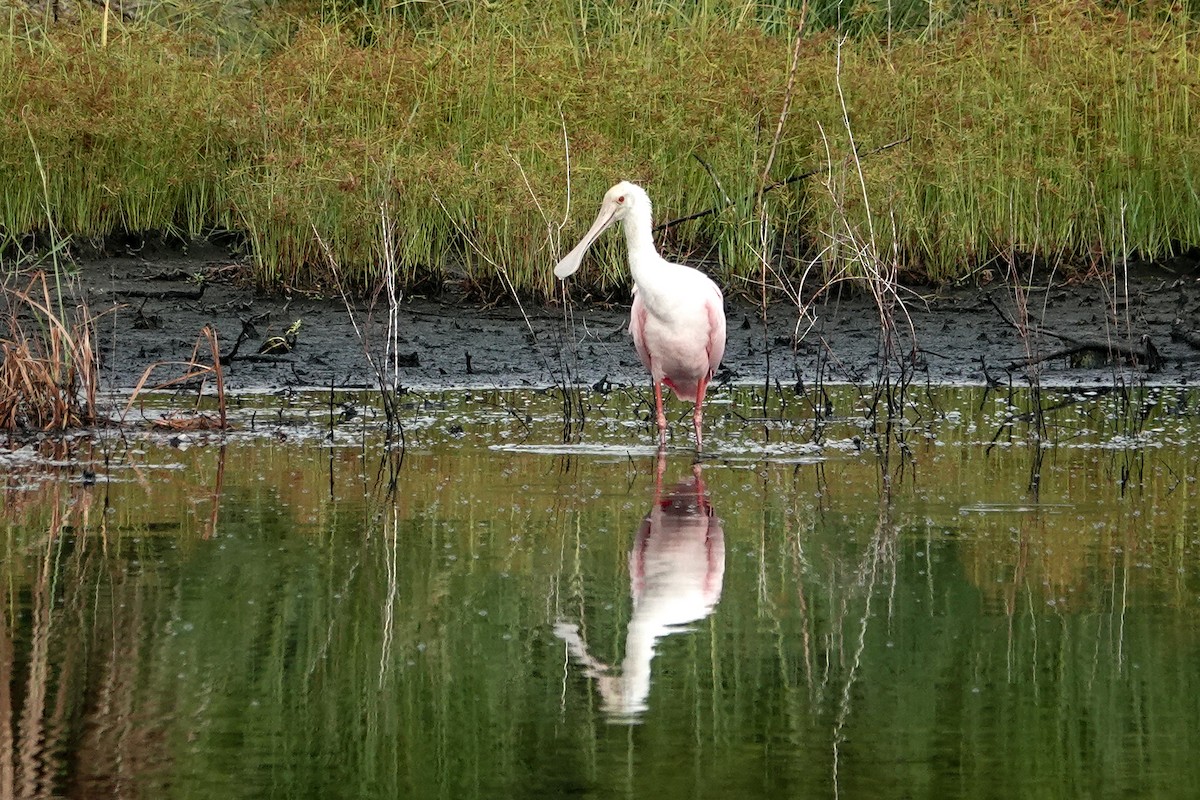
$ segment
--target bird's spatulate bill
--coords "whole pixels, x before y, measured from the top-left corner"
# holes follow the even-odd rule
[[[554,275],[560,279],[565,279],[577,271],[587,250],[594,241],[602,233],[611,226],[615,218],[616,209],[610,209],[605,205],[589,230],[575,247],[554,267]]]

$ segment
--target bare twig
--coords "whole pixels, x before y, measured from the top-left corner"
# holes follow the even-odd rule
[[[716,187],[720,194],[723,203],[727,206],[734,203],[724,188],[718,176],[709,163],[697,153],[692,153],[692,157],[703,167]]]
[[[1107,340],[1082,340],[1051,352],[1030,355],[1007,364],[1007,370],[1038,364],[1056,359],[1091,353],[1098,355],[1109,361],[1124,360],[1131,363],[1143,365],[1152,373],[1162,366],[1162,358],[1148,336],[1143,336],[1140,344]]]

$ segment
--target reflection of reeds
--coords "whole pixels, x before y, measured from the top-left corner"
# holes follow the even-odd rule
[[[864,548],[853,581],[847,585],[847,596],[840,609],[845,616],[834,625],[842,638],[849,634],[849,641],[838,645],[840,655],[843,660],[844,681],[838,696],[837,712],[831,736],[832,744],[832,777],[835,797],[839,797],[843,781],[841,761],[847,726],[854,710],[853,693],[862,666],[867,645],[871,617],[876,616],[874,606],[877,583],[895,587],[896,575],[898,529],[892,521],[892,497],[885,495],[878,502],[878,513],[873,536]],[[849,618],[851,602],[862,602],[856,618]]]
[[[14,721],[14,708],[12,688],[14,677],[15,654],[13,645],[12,628],[9,622],[9,612],[6,604],[4,608],[0,608],[0,796],[7,798],[16,798],[15,785],[16,771],[13,757],[15,753]]]
[[[213,447],[178,453],[183,466],[143,485],[113,482],[111,512],[88,519],[75,511],[95,489],[50,496],[15,517],[0,575],[14,599],[0,610],[0,665],[14,694],[8,713],[21,717],[35,638],[47,637],[43,711],[31,730],[44,741],[36,768],[47,794],[130,795],[148,779],[223,797],[263,786],[265,762],[277,795],[446,796],[557,794],[586,785],[594,794],[649,794],[657,777],[628,764],[696,763],[677,777],[681,794],[704,782],[754,796],[756,787],[830,796],[832,745],[838,744],[841,796],[868,796],[909,783],[949,752],[951,792],[983,794],[993,785],[1084,786],[1102,768],[1131,781],[1148,756],[1155,774],[1194,776],[1181,754],[1195,752],[1195,631],[1187,619],[1195,604],[1195,525],[1194,448],[1156,454],[1145,481],[1129,499],[1115,497],[1115,455],[1063,448],[1043,480],[1044,511],[959,515],[956,504],[1010,500],[1023,486],[1026,452],[914,442],[923,478],[896,487],[888,507],[879,505],[871,458],[832,458],[816,467],[708,468],[732,540],[721,613],[662,657],[672,664],[650,736],[615,737],[581,696],[568,707],[562,657],[550,634],[554,619],[587,603],[587,632],[605,652],[620,653],[619,629],[630,613],[628,554],[645,507],[629,500],[629,483],[653,479],[628,461],[576,458],[567,476],[549,468],[550,457],[465,447],[458,439],[411,448],[402,493],[366,501],[361,448],[338,448],[334,497],[315,441],[256,448],[234,441],[224,472],[227,536],[217,543],[200,542],[205,518],[147,535],[147,526],[209,494],[193,482],[221,474]],[[944,405],[970,418],[979,396],[972,391]],[[42,591],[50,552],[49,628],[33,594]],[[1097,483],[1094,504],[1079,504],[1077,488]],[[117,523],[98,547],[97,517]],[[1147,424],[1178,419],[1159,406]],[[1012,744],[1023,737],[1043,760]],[[531,789],[535,769],[550,775]]]
[[[48,772],[42,758],[45,753],[45,731],[50,720],[46,719],[46,701],[50,688],[50,643],[53,603],[50,594],[51,575],[50,568],[53,561],[55,534],[61,532],[61,507],[55,507],[56,515],[44,546],[39,568],[31,588],[30,640],[22,709],[17,729],[16,756],[16,788],[18,796],[30,798],[46,793],[50,787],[41,785],[43,774]]]
[[[62,795],[63,758],[69,744],[78,734],[77,725],[104,713],[104,705],[87,712],[80,704],[88,674],[89,649],[83,645],[78,626],[87,598],[80,570],[90,559],[85,537],[89,529],[90,490],[65,496],[63,482],[49,483],[40,511],[46,515],[45,528],[28,541],[22,537],[18,546],[24,551],[6,563],[4,581],[28,591],[29,615],[17,613],[9,602],[0,607],[0,729],[3,762],[0,766],[0,797],[36,798]],[[102,749],[109,764],[120,763],[132,755],[107,738]],[[97,650],[133,670],[137,659],[111,645]],[[125,687],[124,699],[132,707],[135,688],[132,683]],[[99,630],[126,631],[125,625],[100,626]],[[81,756],[78,762],[89,767],[101,765]],[[70,545],[63,540],[73,535],[81,539]],[[136,635],[125,641],[137,642]]]

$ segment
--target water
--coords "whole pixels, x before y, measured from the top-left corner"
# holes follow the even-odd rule
[[[640,393],[586,397],[582,440],[562,445],[562,400],[553,394],[495,392],[411,397],[403,453],[384,449],[370,407],[340,396],[331,440],[326,397],[294,397],[239,411],[240,432],[224,440],[186,433],[70,442],[98,475],[94,484],[73,470],[26,469],[32,450],[9,457],[3,505],[5,606],[0,618],[0,796],[7,797],[798,797],[1190,797],[1200,779],[1200,536],[1196,395],[1182,390],[1050,395],[1040,443],[1026,396],[959,390],[914,391],[903,425],[877,438],[861,414],[869,399],[843,387],[829,394],[834,415],[815,426],[811,405],[773,395],[765,415],[751,391],[718,394],[710,410],[712,454],[697,466],[684,446],[656,460]]]

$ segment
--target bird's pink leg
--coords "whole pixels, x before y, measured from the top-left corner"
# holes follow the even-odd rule
[[[660,446],[665,446],[667,423],[663,407],[661,382],[655,380],[654,388],[656,407],[656,419],[659,431],[659,440]]]
[[[696,398],[694,409],[693,418],[696,440],[696,448],[697,452],[702,451],[702,406],[709,378],[706,376],[698,382]]]

